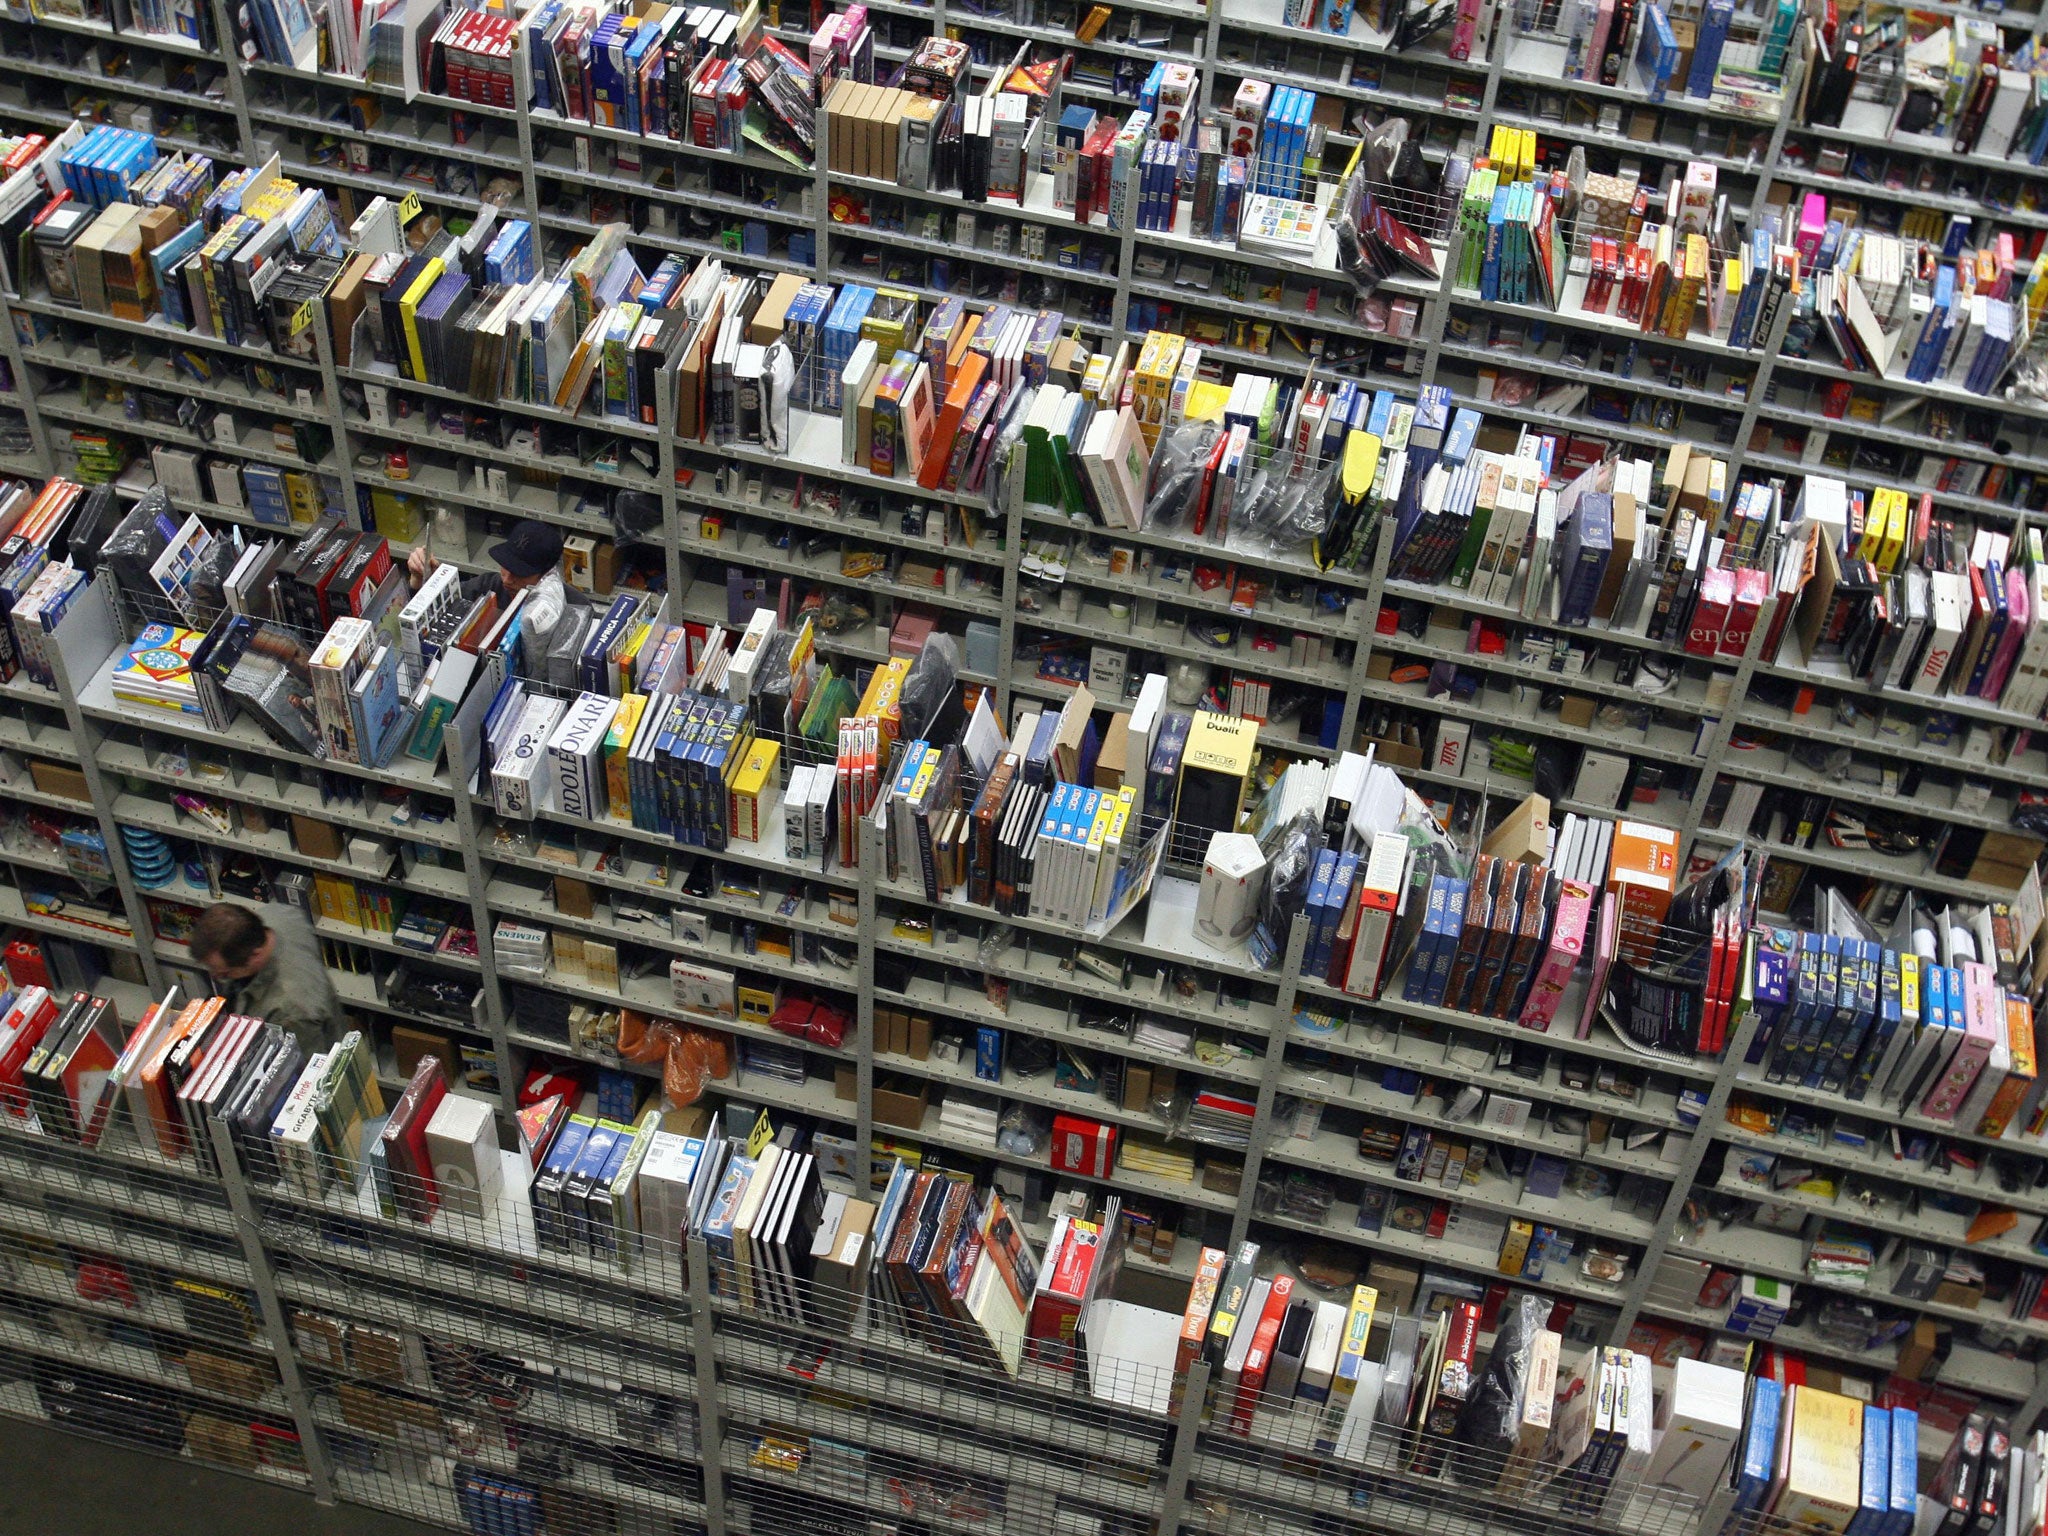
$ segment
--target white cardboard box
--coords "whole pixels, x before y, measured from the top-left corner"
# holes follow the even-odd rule
[[[440,1195],[456,1213],[479,1217],[496,1208],[501,1188],[501,1165],[495,1121],[489,1104],[458,1094],[449,1094],[436,1108],[426,1129],[427,1145]]]

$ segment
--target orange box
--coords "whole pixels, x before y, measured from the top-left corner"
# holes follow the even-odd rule
[[[1625,820],[1615,824],[1607,886],[1619,903],[1616,949],[1623,960],[1637,966],[1651,965],[1676,885],[1679,835],[1676,830]]]

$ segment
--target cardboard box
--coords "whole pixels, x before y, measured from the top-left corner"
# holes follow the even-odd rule
[[[1397,1315],[1412,1311],[1421,1281],[1421,1272],[1418,1267],[1382,1257],[1371,1262],[1365,1278],[1367,1283],[1376,1290],[1380,1307]]]
[[[298,853],[310,857],[338,860],[344,855],[341,835],[337,828],[316,818],[293,813],[289,816],[293,845]]]
[[[1550,852],[1551,830],[1550,803],[1544,795],[1532,793],[1521,802],[1484,842],[1482,852],[1490,856],[1516,862],[1539,864],[1546,862]]]
[[[878,1081],[872,1093],[872,1118],[878,1122],[915,1130],[921,1127],[928,1103],[929,1085],[920,1080],[896,1079],[886,1086]]]
[[[42,793],[89,802],[91,797],[83,773],[74,767],[31,760],[29,766],[34,787]]]
[[[450,1086],[454,1086],[457,1055],[451,1036],[401,1024],[393,1027],[391,1037],[397,1076],[401,1081],[409,1082],[423,1059],[431,1054],[440,1065],[444,1079]]]
[[[593,916],[592,888],[588,883],[574,877],[559,875],[554,877],[553,883],[556,909],[561,915],[587,919]]]
[[[448,1094],[435,1109],[426,1129],[426,1141],[441,1199],[452,1212],[478,1217],[496,1209],[501,1189],[501,1164],[494,1113],[487,1103],[458,1094]]]

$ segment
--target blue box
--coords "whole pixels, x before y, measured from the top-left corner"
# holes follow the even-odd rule
[[[985,1025],[978,1028],[975,1049],[975,1076],[980,1080],[999,1084],[1002,1074],[1003,1038],[1001,1029]]]

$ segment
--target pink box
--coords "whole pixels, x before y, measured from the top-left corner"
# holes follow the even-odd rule
[[[1584,950],[1587,927],[1593,911],[1594,890],[1576,881],[1565,881],[1561,886],[1551,940],[1540,964],[1519,1022],[1525,1027],[1547,1032]]]
[[[2004,1005],[1991,968],[1977,961],[1963,964],[1965,1033],[1922,1102],[1921,1111],[1929,1117],[1953,1122],[2004,1029]]]
[[[1808,193],[1803,199],[1795,245],[1799,253],[1802,271],[1807,270],[1816,258],[1824,238],[1827,224],[1827,205],[1825,197],[1818,193]]]

